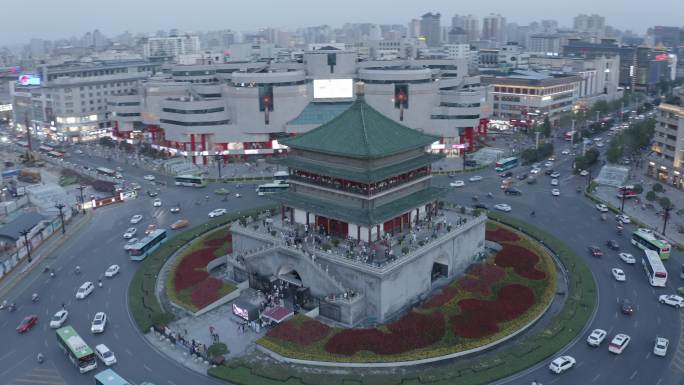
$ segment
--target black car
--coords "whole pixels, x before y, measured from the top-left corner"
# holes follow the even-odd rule
[[[522,195],[522,192],[518,189],[513,187],[509,187],[504,190],[504,193],[507,195],[513,195],[517,196]]]
[[[503,178],[507,177],[511,177],[513,176],[513,172],[511,171],[508,171],[504,172],[498,175]]]
[[[530,185],[535,184],[536,184],[537,181],[536,178],[529,178],[526,183]]]
[[[147,194],[149,197],[154,197],[158,196],[158,193],[154,191],[150,190],[149,191],[148,189]]]
[[[549,175],[549,176],[554,173],[554,170],[552,169],[548,169],[544,171],[545,175]]]
[[[524,180],[528,178],[528,174],[524,173],[517,176],[518,181],[519,180]]]
[[[613,250],[619,250],[620,248],[620,247],[616,240],[608,240],[606,243],[607,247]]]
[[[630,300],[624,298],[621,302],[621,310],[623,314],[628,315],[632,315],[634,312],[634,307]]]
[[[488,206],[487,205],[482,203],[477,203],[479,204],[475,204],[473,207],[477,209],[481,209],[488,210]]]
[[[477,162],[474,160],[467,159],[464,161],[464,165],[467,167],[475,167],[477,166]]]

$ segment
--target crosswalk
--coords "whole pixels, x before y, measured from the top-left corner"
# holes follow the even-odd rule
[[[684,373],[684,312],[680,312],[680,333],[678,345],[671,363],[671,367],[679,372]]]
[[[68,385],[55,368],[43,367],[36,367],[25,374],[10,380],[6,380],[9,382],[2,382],[3,385]]]

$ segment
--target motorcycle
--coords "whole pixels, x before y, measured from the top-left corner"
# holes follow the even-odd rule
[[[7,300],[4,300],[0,305],[0,310],[3,310],[8,307],[8,303]]]
[[[617,234],[622,234],[623,228],[623,226],[618,225],[616,228]]]
[[[13,303],[12,302],[9,306],[9,312],[14,312],[16,309],[16,305]]]
[[[35,303],[36,302],[39,300],[39,297],[37,293],[33,293],[31,299],[31,301]]]

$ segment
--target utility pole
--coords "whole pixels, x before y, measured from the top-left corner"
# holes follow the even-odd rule
[[[24,230],[20,231],[20,234],[24,236],[25,243],[28,259],[28,260],[29,265],[32,261],[32,259],[30,251],[30,244],[28,239],[28,235],[30,232],[30,230]]]
[[[575,119],[572,119],[571,134],[572,132],[571,139],[571,148],[574,144],[575,130]]]
[[[62,235],[63,234],[65,234],[65,226],[63,210],[65,206],[65,205],[61,203],[57,203],[55,206],[59,211],[61,222]]]
[[[221,179],[221,170],[223,159],[223,155],[219,154],[216,154],[216,159],[218,170],[218,179]]]
[[[621,208],[620,210],[623,215],[624,213],[624,205],[626,197],[626,190],[622,190],[624,191],[621,191]]]
[[[25,115],[26,134],[28,146],[28,151],[32,151],[31,136],[30,132],[30,128],[28,114],[27,112]]]
[[[81,185],[76,189],[80,190],[80,194],[82,211],[83,215],[87,214],[86,213],[84,205],[85,204],[84,197],[84,188],[85,190],[86,186]]]
[[[541,132],[537,131],[535,133],[535,149],[538,150],[539,144],[539,139],[540,133]]]

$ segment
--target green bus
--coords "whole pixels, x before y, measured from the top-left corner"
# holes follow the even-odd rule
[[[632,234],[631,243],[643,250],[651,250],[657,252],[661,260],[665,260],[669,259],[671,252],[671,246],[669,243],[662,239],[657,238],[651,230],[647,229],[639,228]]]
[[[516,157],[511,157],[503,159],[502,159],[496,162],[495,165],[495,171],[500,172],[508,170],[513,168],[517,166],[518,164],[518,158]]]
[[[132,385],[127,381],[125,380],[114,371],[111,369],[107,369],[99,373],[94,376],[96,385]]]
[[[96,356],[93,351],[77,333],[71,326],[67,326],[57,329],[56,333],[58,345],[61,349],[69,358],[72,363],[79,369],[80,373],[85,373],[97,368],[97,361]]]

